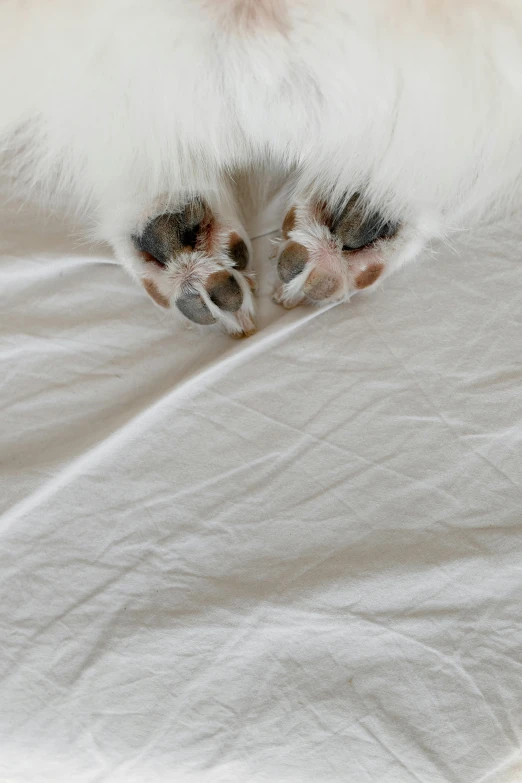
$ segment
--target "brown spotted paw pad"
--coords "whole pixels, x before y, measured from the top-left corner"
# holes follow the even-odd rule
[[[315,304],[348,300],[353,292],[375,285],[386,269],[384,248],[387,241],[394,238],[399,228],[397,223],[385,220],[378,212],[368,210],[359,194],[355,194],[341,207],[329,210],[323,202],[316,201],[292,207],[285,216],[282,228],[282,238],[277,255],[277,268],[280,284],[274,296],[275,301],[289,309],[307,302]]]
[[[178,211],[160,214],[146,224],[142,231],[131,238],[141,260],[140,277],[144,288],[157,304],[164,308],[175,306],[180,313],[191,322],[201,325],[219,324],[227,333],[237,337],[249,336],[255,332],[253,294],[255,287],[254,277],[248,272],[250,252],[247,240],[216,217],[203,199],[194,199]]]

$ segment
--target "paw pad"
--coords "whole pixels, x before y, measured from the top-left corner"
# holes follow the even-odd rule
[[[218,219],[203,199],[193,199],[177,212],[165,212],[150,220],[139,235],[131,237],[144,265],[142,282],[146,290],[156,303],[163,307],[169,307],[172,301],[181,313],[192,322],[202,325],[218,323],[232,336],[246,336],[254,333],[252,291],[254,284],[246,272],[249,261],[249,251],[247,243],[240,234]],[[209,296],[207,300],[203,288]]]
[[[348,299],[352,292],[371,286],[379,279],[386,269],[382,255],[385,240],[392,239],[399,230],[398,223],[386,220],[379,212],[368,210],[360,194],[355,194],[343,206],[336,209],[329,209],[325,202],[319,201],[291,208],[285,216],[282,227],[283,241],[280,247],[277,265],[278,275],[282,283],[275,297],[277,301],[287,308],[294,307],[308,300],[315,303]]]

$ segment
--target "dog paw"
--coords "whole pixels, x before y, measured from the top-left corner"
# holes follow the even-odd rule
[[[255,333],[253,292],[254,280],[248,269],[251,253],[248,239],[239,226],[235,227],[220,218],[202,198],[194,198],[176,211],[165,211],[148,220],[131,238],[136,255],[134,272],[147,292],[158,305],[164,308],[174,307],[191,322],[202,325],[218,324],[232,337],[246,337]]]
[[[304,303],[328,303],[348,300],[354,292],[374,286],[386,274],[390,242],[399,233],[399,223],[385,220],[381,214],[367,211],[360,195],[355,193],[341,208],[331,209],[324,203],[314,202],[293,206],[286,215],[282,229],[283,237],[277,252],[277,269],[280,282],[274,296],[275,301],[287,308],[292,308]]]

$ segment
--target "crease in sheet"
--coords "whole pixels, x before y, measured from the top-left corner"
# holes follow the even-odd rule
[[[222,374],[285,339],[293,332],[337,305],[333,304],[319,309],[314,308],[305,314],[292,312],[249,339],[248,344],[243,343],[229,351],[176,385],[165,394],[140,411],[86,452],[75,459],[43,485],[39,487],[30,495],[6,510],[0,518],[0,530],[6,530],[19,519],[47,500],[87,468],[91,463],[109,455],[113,449],[122,445],[126,439],[136,435],[145,428],[149,419],[167,403],[172,405],[174,400],[181,401],[186,398],[191,391],[196,391],[207,383],[214,380]]]

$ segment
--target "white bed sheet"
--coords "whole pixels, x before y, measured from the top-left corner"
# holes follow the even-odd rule
[[[4,212],[1,236],[1,422],[0,779],[4,781],[106,781],[244,783],[267,781],[362,783],[472,783],[522,780],[522,457],[522,237],[516,228],[489,228],[454,254],[442,250],[389,281],[379,293],[324,312],[303,310],[286,313],[269,303],[270,275],[261,271],[261,329],[253,339],[237,343],[217,334],[170,326],[102,250],[97,255],[67,239],[60,224],[36,228],[33,218]],[[267,257],[270,239],[256,239],[257,260]]]

